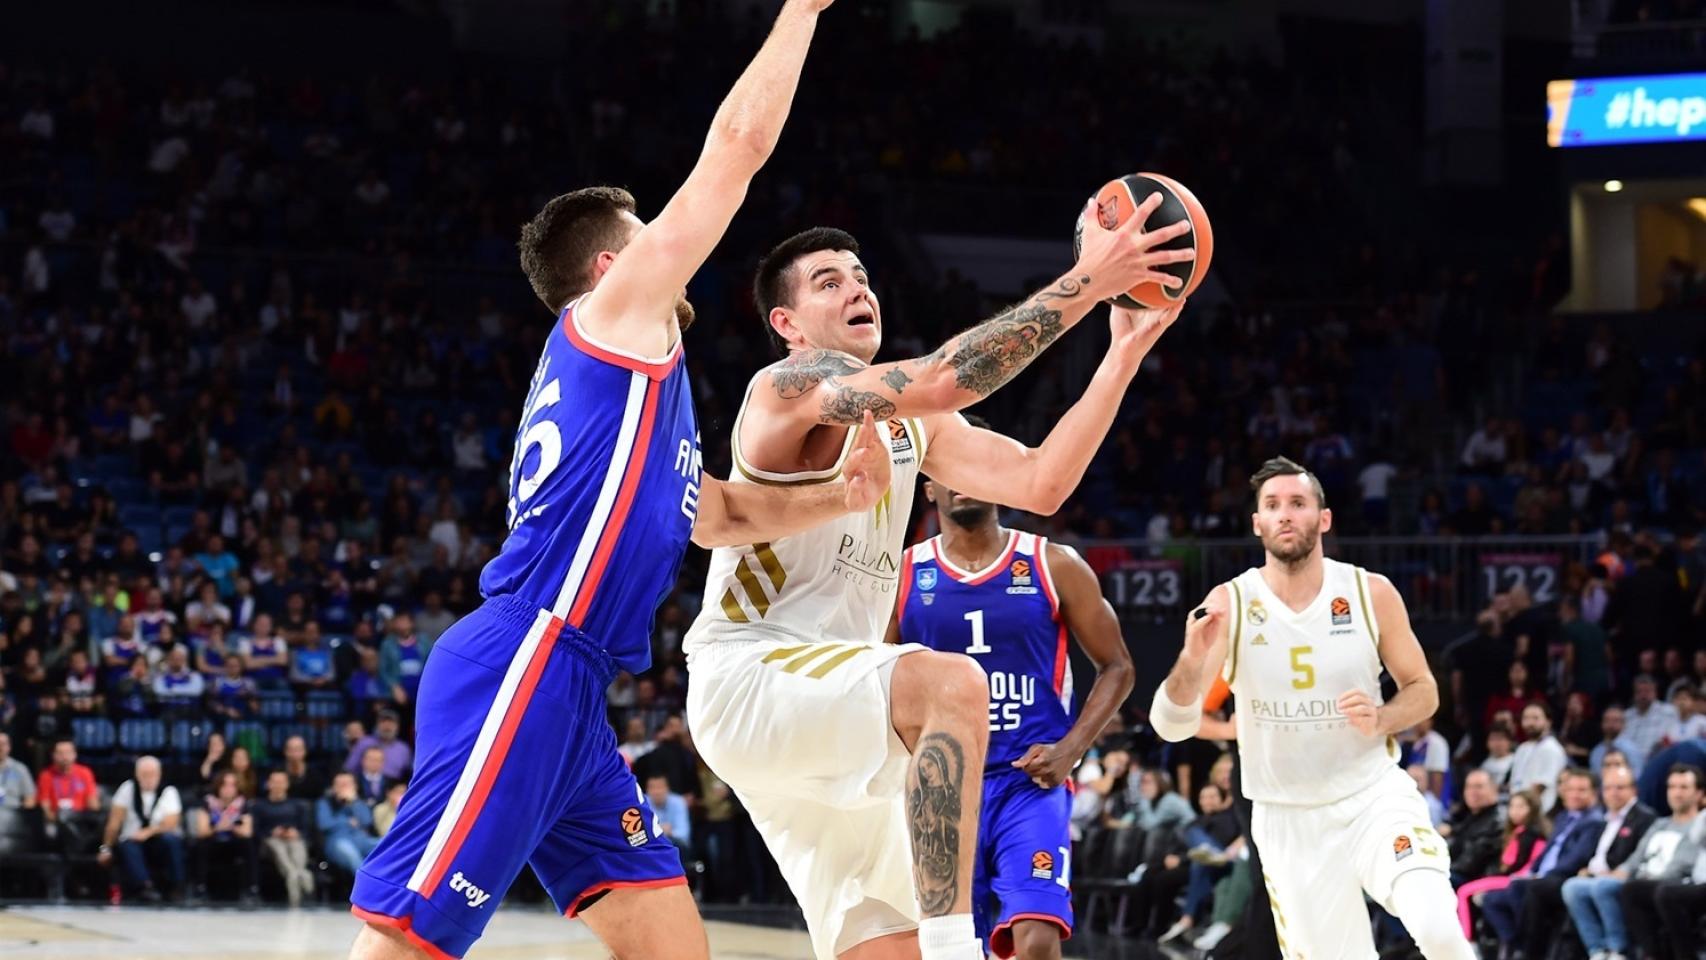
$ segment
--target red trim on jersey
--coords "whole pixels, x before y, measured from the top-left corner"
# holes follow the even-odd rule
[[[554,643],[563,625],[563,620],[552,618],[524,672],[470,795],[448,839],[419,891],[420,896],[430,899],[459,852],[480,813],[505,760],[518,728],[554,647]]]
[[[1063,684],[1068,664],[1067,629],[1064,623],[1060,623],[1058,628],[1056,654],[1053,672],[1052,687],[1057,698],[1063,694]]]
[[[662,888],[687,884],[687,879],[684,875],[675,877],[637,881],[606,881],[593,885],[572,899],[569,907],[563,915],[567,918],[574,918],[579,911],[583,902],[593,896],[616,889],[631,888]]]
[[[909,548],[903,552],[903,562],[897,596],[896,609],[896,620],[897,624],[903,620],[907,601],[909,597],[913,575],[913,550]]]
[[[566,337],[577,350],[597,360],[625,369],[643,374],[653,381],[661,381],[667,377],[681,360],[683,352],[680,339],[662,361],[653,361],[622,354],[593,342],[580,329],[574,318],[574,309],[578,300],[565,307],[562,313],[562,329]]]
[[[1052,615],[1058,620],[1060,611],[1060,602],[1052,581],[1052,574],[1048,567],[1047,552],[1047,540],[1042,537],[1036,537],[1037,549],[1033,558],[1038,569],[1038,573],[1042,588],[1050,603]]]
[[[973,579],[964,579],[955,572],[955,567],[946,559],[940,546],[940,538],[933,538],[930,542],[939,566],[945,574],[963,584],[970,586],[979,586],[1007,569],[1019,539],[1018,531],[1012,531],[1009,536],[1007,543],[1000,557],[986,568],[984,572]]]
[[[434,960],[460,960],[413,931],[411,917],[394,917],[365,910],[352,904],[350,910],[353,915],[365,922],[398,930],[409,942],[419,948]]]
[[[580,587],[574,603],[566,617],[567,622],[578,628],[582,626],[613,551],[622,532],[643,474],[643,467],[650,446],[660,391],[656,380],[648,384],[642,413],[619,492]]]
[[[1062,941],[1070,939],[1072,934],[1071,926],[1063,918],[1049,914],[1028,912],[1016,914],[995,928],[990,937],[990,945],[993,951],[998,957],[1007,958],[1014,956],[1015,951],[1011,927],[1017,922],[1027,920],[1040,921],[1052,924],[1059,928]]]

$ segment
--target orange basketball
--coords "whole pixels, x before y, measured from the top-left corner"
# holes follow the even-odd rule
[[[1152,193],[1161,193],[1162,201],[1145,224],[1145,230],[1156,230],[1184,219],[1192,223],[1190,232],[1159,245],[1155,249],[1196,249],[1196,258],[1191,261],[1161,265],[1156,269],[1179,277],[1184,283],[1179,289],[1169,289],[1154,281],[1141,283],[1112,301],[1130,308],[1159,308],[1169,306],[1193,293],[1206,275],[1212,258],[1213,240],[1211,224],[1201,204],[1190,190],[1171,178],[1155,173],[1137,173],[1113,180],[1102,186],[1096,195],[1099,224],[1102,228],[1112,230],[1126,222],[1138,206]],[[1074,230],[1074,256],[1080,251],[1084,226],[1082,211]]]

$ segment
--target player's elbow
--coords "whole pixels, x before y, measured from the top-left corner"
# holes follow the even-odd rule
[[[1020,483],[1016,484],[1017,491],[1004,505],[1044,517],[1053,515],[1061,509],[1073,490],[1073,485],[1064,478],[1050,473],[1036,459],[1037,451],[1027,449],[1027,458],[1023,463]]]
[[[755,174],[769,158],[777,142],[779,130],[771,130],[761,123],[730,121],[715,126],[707,139],[706,156],[717,160],[728,169]]]
[[[1135,668],[1129,654],[1125,652],[1122,644],[1121,651],[1124,655],[1104,665],[1099,669],[1099,673],[1109,678],[1108,681],[1117,695],[1118,701],[1122,703],[1128,698],[1135,685]]]
[[[1020,508],[1041,516],[1051,516],[1061,510],[1072,491],[1071,486],[1058,477],[1040,476],[1031,485],[1031,490],[1027,496],[1028,503]]]
[[[1437,682],[1430,672],[1425,672],[1418,677],[1414,678],[1408,686],[1415,691],[1412,695],[1417,698],[1419,707],[1425,708],[1427,715],[1433,715],[1439,708],[1440,696]]]

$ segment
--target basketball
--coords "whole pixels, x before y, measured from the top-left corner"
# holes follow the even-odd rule
[[[1196,290],[1207,273],[1213,254],[1213,237],[1211,225],[1202,205],[1190,190],[1172,178],[1154,173],[1136,173],[1108,181],[1095,194],[1100,225],[1105,229],[1114,229],[1123,224],[1150,194],[1159,192],[1163,199],[1145,225],[1145,230],[1155,230],[1187,218],[1192,225],[1189,233],[1158,245],[1156,249],[1195,249],[1197,255],[1193,261],[1164,265],[1156,268],[1181,278],[1183,285],[1177,289],[1169,289],[1156,282],[1146,280],[1112,301],[1129,308],[1159,308],[1169,306],[1187,297]],[[1076,256],[1082,245],[1084,225],[1082,211],[1074,230],[1074,251]]]

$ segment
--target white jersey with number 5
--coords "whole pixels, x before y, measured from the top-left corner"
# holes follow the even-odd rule
[[[1359,689],[1381,703],[1379,640],[1368,589],[1366,570],[1326,558],[1321,592],[1305,610],[1296,613],[1275,596],[1256,567],[1227,582],[1231,612],[1224,675],[1236,699],[1236,721],[1245,795],[1254,801],[1293,805],[1328,805],[1369,787],[1391,772],[1399,756],[1394,739],[1365,736],[1350,725],[1336,704],[1342,694]]]

